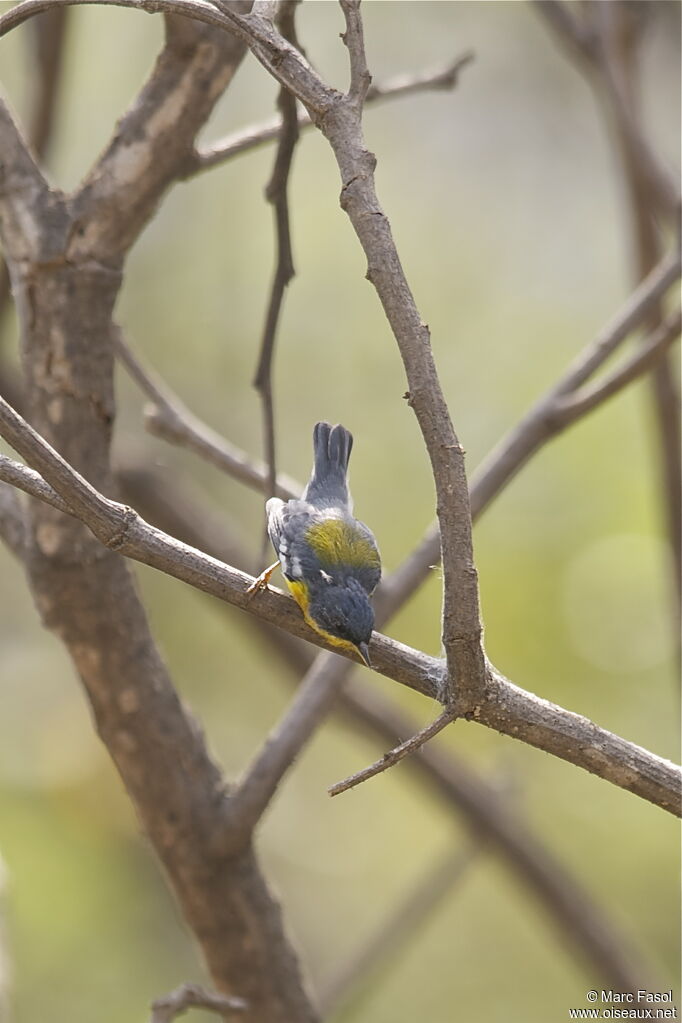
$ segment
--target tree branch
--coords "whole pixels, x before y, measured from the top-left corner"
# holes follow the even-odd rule
[[[198,501],[194,489],[185,485],[181,479],[146,463],[127,462],[118,466],[115,473],[122,499],[140,511],[141,515],[154,526],[192,546],[205,551],[223,563],[233,565],[253,576],[258,572],[256,561],[246,557],[247,544],[239,536],[235,525],[231,523],[224,507],[217,511]],[[265,642],[290,669],[298,674],[305,671],[311,662],[310,647],[303,641],[250,614],[245,621],[255,631],[259,643]],[[220,601],[218,606],[229,612],[229,608]]]
[[[329,787],[328,794],[333,797],[354,787],[394,766],[411,753],[419,749],[428,741],[434,737],[452,722],[455,716],[452,709],[446,708],[433,722],[382,756],[380,760]]]
[[[294,153],[299,137],[296,97],[285,87],[280,86],[277,103],[283,119],[272,173],[265,191],[266,200],[273,206],[277,254],[275,271],[262,334],[260,354],[253,384],[261,398],[266,460],[268,468],[265,492],[266,497],[275,495],[277,482],[275,429],[272,369],[276,338],[285,292],[295,273],[291,240],[288,188]],[[282,0],[276,18],[279,29],[290,44],[300,48],[296,37],[295,12],[298,0]],[[266,528],[264,537],[263,562],[268,539]]]
[[[212,168],[244,152],[248,152],[280,137],[282,130],[282,116],[277,116],[262,123],[233,132],[213,144],[210,148],[196,151],[188,158],[183,176],[187,178]],[[466,52],[446,66],[414,74],[402,73],[370,87],[365,100],[366,104],[399,98],[424,91],[453,89],[457,85],[460,71],[474,59],[472,52]],[[307,111],[298,111],[298,126],[300,133],[313,127],[313,122]]]
[[[583,416],[617,393],[657,363],[663,353],[679,338],[682,322],[682,315],[679,310],[661,323],[645,341],[643,345],[618,367],[610,373],[590,386],[584,386],[557,401],[555,414],[558,421],[565,417],[567,423]]]
[[[270,589],[251,601],[248,592],[251,578],[166,535],[145,522],[131,509],[103,497],[70,466],[0,397],[0,434],[27,460],[39,470],[44,479],[93,532],[103,544],[132,559],[158,569],[324,647],[323,637],[308,628],[293,600]],[[587,719],[518,688],[487,663],[489,683],[484,699],[473,708],[470,718],[558,756],[645,798],[670,812],[680,814],[681,776],[677,766],[596,726]],[[371,646],[372,662],[378,671],[432,698],[440,698],[446,684],[447,672],[442,662],[375,633]],[[44,498],[32,475],[12,462],[14,477],[30,495]],[[4,463],[0,462],[0,480],[5,478]]]

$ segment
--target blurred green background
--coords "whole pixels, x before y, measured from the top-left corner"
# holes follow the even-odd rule
[[[378,158],[378,188],[422,316],[430,325],[441,379],[471,470],[631,291],[632,262],[621,180],[591,93],[526,3],[375,2],[363,5],[370,68],[376,80],[446,62],[468,48],[477,54],[453,93],[426,93],[366,110],[366,137]],[[148,1002],[184,980],[202,979],[202,966],[108,758],[95,737],[84,700],[60,643],[40,627],[21,571],[0,547],[0,846],[5,876],[3,915],[16,1022],[111,1023],[144,1019]],[[488,653],[511,679],[666,757],[679,756],[678,698],[669,622],[669,590],[648,388],[640,382],[539,453],[488,511],[474,530]],[[326,141],[306,133],[297,153],[291,190],[296,276],[287,296],[275,363],[280,466],[302,480],[309,474],[312,424],[320,417],[343,422],[355,433],[352,479],[356,510],[378,536],[387,573],[409,553],[435,515],[433,487],[416,420],[405,402],[403,369],[348,221],[338,206],[339,179]],[[256,456],[261,452],[259,401],[251,385],[273,262],[271,211],[262,200],[274,153],[270,146],[174,188],[132,252],[117,314],[138,349],[211,425]],[[401,766],[346,796],[330,801],[326,786],[374,759],[381,750],[332,718],[287,778],[259,833],[259,850],[266,872],[278,891],[313,987],[320,992],[381,925],[391,908],[449,847],[455,853],[469,842],[466,829]],[[575,959],[553,924],[498,860],[484,850],[390,968],[339,1019],[346,1023],[537,1022],[563,1020],[602,979]],[[678,823],[657,808],[554,758],[479,727],[460,722],[439,739],[486,776],[514,782],[515,798],[549,846],[589,889],[641,955],[643,970],[666,988],[677,984],[679,955]],[[282,668],[239,615],[160,574],[136,568],[154,629],[181,692],[201,721],[228,776],[237,775],[290,699]],[[68,191],[81,179],[144,79],[162,40],[162,20],[128,11],[78,7],[73,13],[49,169],[53,182]],[[234,524],[250,557],[261,547],[262,498],[143,432],[140,396],[121,372],[115,451],[152,460]],[[644,105],[651,141],[673,168],[679,154],[679,6],[659,4],[643,51]],[[277,89],[249,57],[203,133],[204,142],[271,115]],[[347,79],[338,5],[306,0],[298,14],[299,35],[314,66],[338,85]],[[439,651],[440,574],[435,570],[429,583],[389,627],[388,634],[436,655]],[[33,83],[25,27],[0,42],[0,81],[16,112],[26,115]],[[416,695],[365,671],[362,679],[426,721],[434,709]],[[2,346],[14,355],[16,326],[5,317]]]

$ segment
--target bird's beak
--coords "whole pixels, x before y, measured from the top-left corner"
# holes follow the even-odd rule
[[[368,668],[372,667],[369,656],[368,644],[363,642],[357,645],[357,649],[362,659]]]

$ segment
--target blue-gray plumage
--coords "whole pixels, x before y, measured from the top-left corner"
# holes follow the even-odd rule
[[[379,552],[371,530],[352,516],[352,504],[347,481],[348,464],[353,442],[351,433],[342,426],[320,422],[313,428],[314,462],[312,475],[301,499],[286,502],[272,497],[267,503],[268,531],[288,586],[301,608],[308,623],[335,645],[354,648],[368,665],[368,647],[374,623],[374,612],[369,599],[380,579],[381,569]]]

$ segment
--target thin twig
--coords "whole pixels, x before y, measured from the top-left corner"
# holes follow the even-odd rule
[[[251,151],[280,137],[282,130],[282,116],[277,116],[259,124],[231,133],[215,143],[208,149],[193,152],[188,158],[183,177],[187,178],[212,168],[240,154]],[[383,82],[371,85],[365,100],[366,105],[399,98],[424,91],[452,90],[457,84],[460,71],[475,58],[472,52],[466,52],[446,66],[414,74],[404,73],[391,77]],[[301,132],[311,129],[314,125],[310,116],[305,110],[298,110],[298,127]]]
[[[167,995],[154,1001],[151,1007],[152,1011],[149,1023],[170,1023],[191,1008],[205,1009],[221,1016],[226,1019],[235,1014],[245,1012],[248,1008],[248,1003],[243,999],[210,991],[196,984],[184,984]]]
[[[259,359],[253,384],[261,397],[264,436],[265,458],[268,469],[265,490],[266,497],[275,495],[277,478],[276,461],[276,442],[272,371],[276,338],[285,291],[295,273],[291,240],[288,188],[294,153],[299,137],[296,97],[284,86],[280,86],[277,103],[281,114],[282,122],[273,169],[264,195],[273,208],[277,254],[276,265],[263,329]],[[295,11],[299,0],[283,0],[278,8],[276,20],[283,37],[290,43],[299,48],[295,27]],[[262,561],[265,562],[268,537],[265,529]]]
[[[571,422],[597,407],[609,398],[617,393],[657,363],[661,355],[679,338],[681,328],[682,315],[679,310],[664,321],[645,339],[645,343],[632,353],[630,357],[606,376],[569,394],[563,399],[558,399],[554,416],[560,421],[564,416],[567,422]]]
[[[456,713],[452,708],[446,708],[432,723],[399,745],[383,755],[381,759],[328,788],[329,796],[335,796],[356,786],[395,765],[409,754],[417,750],[441,731],[454,720]]]
[[[348,50],[350,67],[350,80],[347,97],[360,116],[371,81],[371,76],[367,64],[365,51],[363,27],[359,0],[340,0],[346,24],[346,30],[341,37]]]

